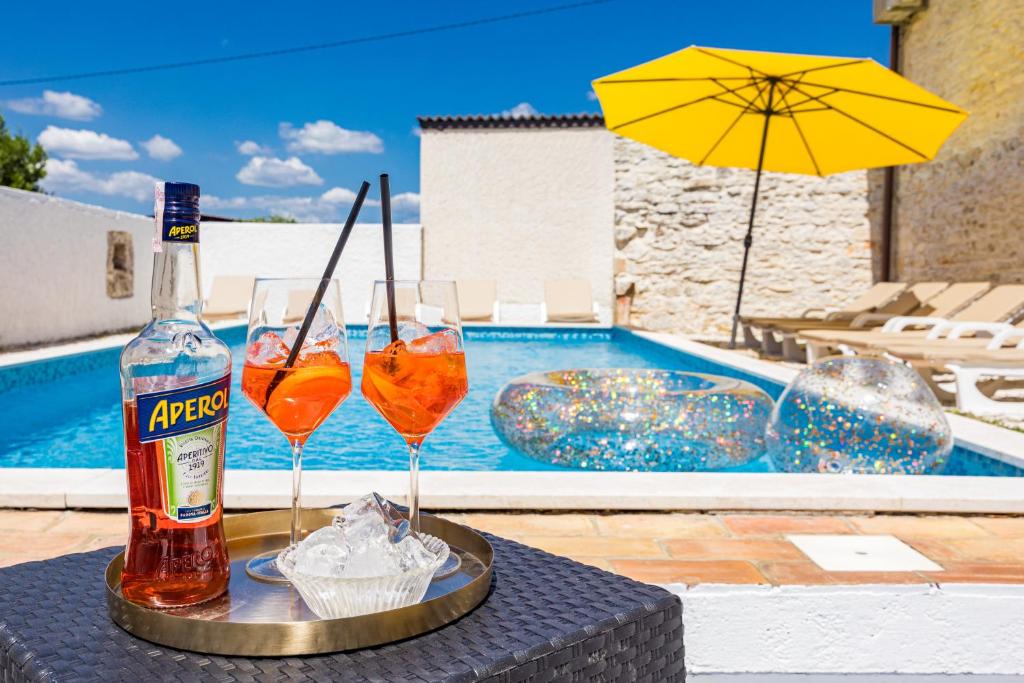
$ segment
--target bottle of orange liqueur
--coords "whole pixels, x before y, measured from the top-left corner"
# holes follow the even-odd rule
[[[202,321],[199,282],[199,186],[169,182],[156,185],[154,257],[152,288],[152,321],[125,347],[120,360],[128,488],[131,527],[122,575],[122,591],[126,599],[149,607],[166,608],[190,605],[215,598],[227,590],[229,565],[222,523],[222,492],[231,361],[230,351]]]

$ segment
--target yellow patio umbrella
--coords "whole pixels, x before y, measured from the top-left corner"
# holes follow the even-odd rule
[[[927,161],[936,155],[944,141],[966,117],[967,113],[870,59],[829,57],[710,48],[694,46],[593,81],[608,129],[699,165],[756,169],[756,173],[730,344],[734,348],[752,235],[760,180],[762,170],[823,176],[844,171]]]

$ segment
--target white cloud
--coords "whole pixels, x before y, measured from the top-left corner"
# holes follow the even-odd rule
[[[511,118],[523,118],[537,115],[539,113],[529,102],[521,102],[510,109],[500,112],[500,116]]]
[[[357,196],[355,192],[347,188],[335,187],[328,190],[321,195],[320,201],[330,204],[352,204]]]
[[[315,122],[307,123],[300,129],[296,129],[289,123],[280,123],[279,128],[279,136],[286,141],[288,150],[292,152],[304,152],[332,154],[356,152],[383,153],[383,141],[376,135],[367,131],[354,131],[345,129],[328,120],[319,120]]]
[[[422,135],[422,130],[420,126],[414,126],[411,130],[411,134],[416,137],[421,137]]]
[[[51,154],[76,159],[105,159],[134,160],[139,156],[128,141],[111,137],[106,134],[84,129],[76,130],[57,127],[51,125],[39,134],[37,141]]]
[[[317,196],[304,196],[294,197],[274,195],[223,198],[211,195],[201,197],[201,205],[204,211],[222,210],[226,209],[241,212],[247,212],[251,215],[272,214],[288,216],[302,222],[330,222],[344,219],[357,194],[349,188],[334,187]],[[393,213],[400,220],[414,220],[418,219],[419,197],[417,193],[407,192],[392,196]],[[367,213],[366,208],[380,206],[378,201],[367,199],[360,217],[363,222],[379,220],[378,216]]]
[[[241,155],[251,156],[260,155],[265,156],[271,153],[272,150],[269,147],[261,145],[254,141],[250,140],[240,141],[235,143],[236,148]]]
[[[41,183],[48,192],[88,192],[129,197],[141,202],[152,198],[154,184],[158,179],[150,175],[134,171],[121,171],[102,176],[81,170],[74,160],[50,159],[46,163],[47,174]]]
[[[182,154],[182,149],[170,139],[155,133],[153,137],[146,141],[140,143],[151,158],[164,161],[176,158]]]
[[[587,92],[587,99],[590,101],[597,101],[598,97],[596,93],[596,92],[592,89]]]
[[[400,214],[414,213],[418,214],[420,206],[420,194],[412,192],[405,192],[394,195],[391,199],[393,213]]]
[[[102,111],[101,106],[89,98],[69,92],[59,92],[45,89],[41,97],[19,99],[8,101],[7,106],[14,111],[21,113],[33,115],[45,115],[74,120],[90,120],[99,116]]]
[[[299,185],[323,185],[323,180],[316,172],[297,157],[292,157],[285,159],[261,156],[254,156],[249,161],[236,175],[237,179],[244,184],[270,187],[289,187]]]

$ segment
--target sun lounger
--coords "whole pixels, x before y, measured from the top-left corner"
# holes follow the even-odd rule
[[[499,306],[497,295],[496,282],[492,280],[459,280],[457,283],[460,317],[463,322],[499,322]]]
[[[241,318],[246,315],[252,297],[254,280],[254,276],[214,276],[209,295],[203,307],[203,318],[208,321],[213,321],[234,318]]]
[[[897,316],[930,314],[934,309],[929,302],[950,286],[945,282],[922,282],[910,286],[889,302],[871,312],[862,313],[851,319],[834,319],[815,322],[814,328],[840,331],[850,329],[868,329],[880,326]],[[796,336],[797,332],[807,328],[806,321],[782,321],[762,328],[762,350],[766,355],[783,356],[787,359],[796,362],[805,361],[806,353],[803,344]]]
[[[283,322],[289,324],[303,321],[310,304],[315,294],[315,290],[301,290],[290,290],[288,293],[288,298]]]
[[[797,317],[742,317],[741,321],[745,345],[750,348],[758,349],[770,355],[780,355],[781,347],[771,334],[765,332],[774,325],[791,323],[811,325],[819,321],[849,321],[861,314],[871,312],[897,299],[907,287],[907,283],[889,282],[878,282],[866,292],[842,309],[824,308],[808,308]],[[762,339],[757,339],[754,329],[761,329]]]
[[[585,280],[556,280],[544,282],[545,300],[542,306],[542,319],[546,322],[560,322],[591,323],[597,321],[598,307],[593,301],[590,283]]]
[[[991,325],[1011,321],[1024,306],[1024,285],[1003,285],[995,288],[965,305],[962,302],[954,314],[940,315],[957,305],[955,293],[966,294],[986,285],[982,283],[964,283],[953,286],[932,300],[933,310],[930,315],[897,317],[892,319],[882,327],[871,330],[802,330],[795,336],[807,344],[807,361],[812,362],[818,358],[836,352],[853,353],[860,349],[879,347],[908,340],[936,339],[946,335],[958,324],[967,323]]]
[[[919,371],[940,400],[955,402],[958,409],[976,415],[990,415],[994,414],[1024,417],[1024,402],[995,400],[992,396],[997,390],[1011,384],[1018,388],[1024,380],[1024,326],[1010,328],[981,344],[982,340],[970,339],[951,340],[942,345],[894,347],[885,354],[900,360]],[[937,381],[936,376],[944,373],[952,373],[956,391],[951,392]],[[1003,345],[1016,339],[1020,340],[1016,346],[1008,348]]]

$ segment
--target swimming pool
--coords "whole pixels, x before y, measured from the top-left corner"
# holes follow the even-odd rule
[[[488,410],[495,394],[509,379],[529,372],[565,368],[610,367],[663,368],[731,376],[752,382],[776,398],[784,388],[782,384],[670,348],[621,329],[468,328],[466,334],[470,392],[463,404],[427,439],[423,453],[423,469],[494,471],[567,471],[561,467],[533,460],[503,445],[491,427]],[[117,368],[119,348],[0,368],[0,467],[123,468],[120,397]],[[407,467],[404,443],[356,390],[309,441],[305,453],[306,468],[323,470],[401,470]],[[238,390],[243,355],[244,327],[219,330],[217,334],[231,346],[235,360],[227,446],[227,467],[234,469],[290,469],[290,455],[285,440]],[[1005,476],[1024,476],[1024,470],[960,447],[955,449],[943,474]],[[360,382],[365,328],[350,328],[350,352],[356,388]],[[764,457],[736,471],[772,472],[772,465]]]

